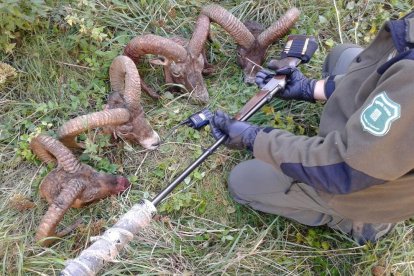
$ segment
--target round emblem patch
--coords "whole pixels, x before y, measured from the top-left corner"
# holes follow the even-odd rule
[[[377,95],[367,107],[362,111],[360,119],[364,131],[366,131],[376,136],[384,136],[388,132],[390,128],[392,123],[400,117],[401,113],[401,109],[400,105],[392,100],[387,96],[386,92],[382,92]]]

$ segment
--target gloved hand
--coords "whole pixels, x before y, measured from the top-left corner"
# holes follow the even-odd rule
[[[265,68],[264,68],[260,70],[259,70],[255,78],[256,85],[261,89],[269,82],[271,78],[273,78],[276,74],[276,72]]]
[[[253,152],[254,141],[257,135],[261,128],[246,122],[243,122],[230,118],[230,116],[222,111],[218,110],[210,121],[210,123],[212,134],[216,140],[220,139],[223,135],[227,135],[229,137],[224,142],[227,147],[234,149],[241,149],[246,148]]]
[[[279,69],[276,62],[272,60],[268,63],[269,69],[275,70],[275,72],[272,72],[266,69],[263,69],[258,72],[256,76],[256,84],[260,87],[258,88],[263,88],[267,83],[275,74],[280,75],[286,75],[286,85],[284,90],[276,95],[277,97],[288,100],[292,99],[313,102],[315,101],[314,96],[314,92],[317,80],[308,78],[303,75],[299,69],[290,67],[286,67]]]

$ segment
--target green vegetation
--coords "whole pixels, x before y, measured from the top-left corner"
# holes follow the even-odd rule
[[[78,115],[101,110],[110,91],[108,69],[112,60],[135,35],[153,33],[167,37],[175,35],[190,37],[198,13],[203,5],[216,1],[159,1],[151,0],[129,1],[112,0],[42,1],[25,1],[8,0],[0,2],[0,61],[17,69],[0,86],[0,275],[53,275],[63,268],[65,259],[76,257],[86,246],[89,238],[102,232],[133,204],[144,198],[151,198],[171,181],[213,141],[207,128],[200,132],[180,127],[157,151],[146,151],[139,147],[120,142],[116,144],[92,131],[82,137],[86,142],[87,150],[77,155],[84,161],[100,170],[127,176],[133,184],[132,189],[123,195],[107,199],[82,209],[69,211],[62,224],[69,225],[77,218],[83,218],[81,226],[50,248],[42,248],[34,243],[34,233],[48,205],[39,198],[38,187],[40,182],[50,169],[39,162],[28,147],[31,137],[41,132],[56,136],[56,130],[65,121]],[[117,262],[108,266],[103,275],[174,274],[196,275],[205,274],[240,274],[369,275],[372,269],[394,275],[414,275],[413,221],[401,222],[390,236],[374,245],[359,246],[346,236],[324,227],[307,227],[277,216],[255,212],[232,201],[226,189],[226,176],[235,164],[252,156],[247,152],[236,152],[222,148],[185,180],[159,208],[160,212],[153,223],[128,246]],[[401,16],[414,6],[413,0],[359,1],[325,0],[252,1],[231,0],[219,2],[238,17],[244,19],[255,19],[268,26],[292,5],[303,11],[293,33],[313,34],[321,45],[312,62],[302,68],[308,76],[318,77],[323,60],[331,47],[344,41],[365,45],[372,39],[384,20]],[[206,79],[213,110],[220,108],[234,115],[257,89],[243,85],[241,70],[237,67],[234,41],[217,26],[212,25],[211,41],[206,45],[209,60],[218,70]],[[189,104],[186,97],[170,93],[164,84],[161,70],[143,63],[139,65],[139,73],[164,96],[158,103],[143,93],[142,100],[148,119],[162,138],[181,120],[201,107]],[[283,102],[276,100],[274,104],[263,109],[251,121],[287,129],[298,134],[314,135],[317,131],[319,113],[323,106],[297,102]],[[280,41],[269,49],[269,57],[277,56],[284,42]]]

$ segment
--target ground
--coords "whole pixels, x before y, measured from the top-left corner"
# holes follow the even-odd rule
[[[89,238],[101,233],[115,223],[118,217],[143,198],[152,198],[165,187],[213,141],[207,128],[199,132],[183,127],[174,132],[156,151],[150,151],[121,141],[113,142],[93,131],[80,138],[86,140],[87,150],[75,153],[83,161],[102,171],[127,176],[133,184],[132,188],[120,196],[106,199],[82,209],[69,210],[61,226],[82,218],[81,226],[49,248],[42,248],[34,242],[34,234],[47,205],[39,196],[38,188],[41,181],[51,169],[37,159],[27,146],[31,138],[41,132],[54,136],[58,127],[75,116],[101,110],[110,91],[108,69],[113,58],[120,54],[127,42],[137,35],[152,33],[167,37],[175,35],[190,37],[201,6],[218,1],[155,1],[151,0],[131,1],[106,0],[48,1],[14,1],[0,4],[0,61],[10,65],[17,71],[4,73],[0,76],[0,215],[0,270],[3,275],[53,275],[63,268],[66,260],[77,256],[88,244]],[[127,246],[117,262],[106,267],[102,275],[170,274],[201,275],[207,274],[352,275],[414,275],[413,220],[399,223],[393,232],[378,243],[359,246],[348,237],[325,227],[307,227],[274,215],[259,213],[235,203],[229,196],[226,187],[226,177],[235,164],[252,156],[246,151],[239,152],[221,148],[187,178],[160,206],[152,224]],[[400,17],[414,6],[413,1],[356,1],[314,0],[248,1],[231,0],[219,2],[240,19],[257,20],[267,27],[293,5],[303,12],[291,33],[315,35],[320,47],[313,60],[301,69],[310,77],[319,77],[324,57],[335,44],[346,42],[367,45],[386,19]],[[209,106],[212,110],[221,109],[233,115],[258,89],[243,84],[241,71],[236,64],[235,42],[218,26],[212,25],[211,38],[206,47],[209,61],[216,67],[215,73],[205,79],[211,99]],[[164,84],[160,68],[151,66],[145,61],[138,65],[139,73],[163,95],[157,102],[143,93],[142,101],[147,117],[162,138],[179,122],[202,107],[188,102],[188,91],[181,94],[170,93]],[[297,134],[312,135],[317,134],[318,118],[323,105],[276,100],[252,118],[253,122],[287,129]],[[277,56],[283,44],[283,39],[269,48],[268,57]]]

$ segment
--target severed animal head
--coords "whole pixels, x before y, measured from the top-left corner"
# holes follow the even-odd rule
[[[200,15],[197,20],[195,29],[191,39],[188,41],[182,38],[165,38],[155,35],[149,34],[136,37],[129,42],[125,48],[124,53],[136,62],[145,55],[150,54],[161,56],[151,61],[151,63],[163,66],[165,79],[166,83],[173,83],[183,85],[190,93],[190,98],[197,103],[204,104],[209,101],[209,97],[207,89],[204,82],[202,74],[208,66],[206,60],[203,48],[209,32],[209,26],[210,22],[207,16]],[[142,81],[143,87],[150,95],[160,96]]]
[[[129,181],[124,177],[98,172],[88,165],[78,162],[70,150],[57,140],[51,137],[44,135],[40,135],[32,139],[30,146],[33,152],[44,162],[48,164],[57,164],[57,167],[54,169],[45,177],[40,185],[40,194],[49,203],[49,207],[46,213],[43,217],[39,225],[35,238],[39,242],[44,246],[50,245],[55,239],[46,239],[50,237],[61,237],[67,234],[67,230],[56,233],[56,228],[66,212],[70,207],[79,208],[109,196],[118,194],[127,190],[130,186]]]
[[[140,77],[137,69],[133,61],[126,56],[118,56],[113,61],[109,70],[111,87],[113,91],[108,98],[108,102],[103,111],[80,116],[70,120],[60,127],[58,131],[59,140],[67,146],[71,148],[84,147],[75,141],[77,135],[90,129],[100,127],[104,127],[104,132],[129,141],[136,144],[139,143],[145,148],[150,149],[154,149],[160,144],[160,137],[152,128],[147,120],[142,106],[140,102],[141,92]]]
[[[289,9],[285,14],[268,28],[266,29],[259,23],[252,21],[242,22],[224,8],[216,4],[213,4],[203,7],[201,13],[209,17],[211,21],[215,22],[227,31],[235,40],[238,45],[237,48],[237,61],[243,72],[245,83],[254,84],[256,73],[260,70],[261,66],[265,59],[267,48],[278,39],[287,34],[290,29],[298,19],[300,13],[298,9],[294,8]]]

